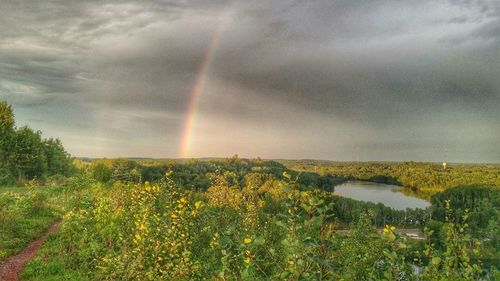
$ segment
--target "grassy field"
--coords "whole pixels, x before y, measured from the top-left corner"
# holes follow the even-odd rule
[[[90,281],[90,279],[77,270],[72,269],[67,267],[67,264],[64,256],[60,253],[64,251],[64,242],[61,238],[60,234],[56,233],[48,237],[47,241],[45,243],[39,250],[33,260],[30,261],[23,271],[21,276],[21,280],[38,281],[51,281],[49,280],[57,281],[61,280],[84,281]]]
[[[21,193],[26,193],[28,190],[26,186],[0,186],[0,194],[11,192],[14,193],[18,193],[23,194]]]
[[[43,234],[50,224],[60,216],[61,210],[56,203],[61,194],[61,189],[58,187],[27,187],[16,186],[12,187],[0,187],[0,261],[22,250],[28,244]]]

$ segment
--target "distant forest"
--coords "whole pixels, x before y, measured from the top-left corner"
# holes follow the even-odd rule
[[[340,162],[305,160],[289,160],[281,162],[289,168],[297,171],[312,172],[322,175],[328,175],[345,178],[352,180],[360,180],[399,185],[406,187],[408,192],[414,192],[416,196],[429,198],[432,195],[457,186],[478,184],[500,188],[500,165],[496,164],[449,164],[445,170],[441,164],[433,163],[403,162],[402,163],[382,162]]]

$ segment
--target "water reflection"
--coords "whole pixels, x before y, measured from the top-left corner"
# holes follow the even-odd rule
[[[357,200],[375,203],[381,203],[389,207],[400,210],[403,210],[407,208],[419,208],[424,209],[430,205],[429,201],[409,196],[401,192],[402,188],[399,186],[368,182],[356,181],[352,181],[336,186],[334,194],[344,197],[351,198]]]

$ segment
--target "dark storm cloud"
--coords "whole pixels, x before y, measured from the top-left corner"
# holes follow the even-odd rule
[[[94,156],[176,156],[192,88],[215,32],[221,30],[214,57],[207,72],[193,142],[192,156],[241,155],[286,158],[324,158],[344,160],[438,160],[442,150],[448,148],[454,161],[500,161],[500,153],[496,145],[500,140],[498,121],[500,117],[500,3],[494,0],[406,1],[387,0],[365,1],[340,0],[292,1],[210,1],[206,0],[182,1],[4,1],[0,2],[0,97],[14,104],[20,124],[38,120],[35,124],[49,134],[61,137],[74,154]]]

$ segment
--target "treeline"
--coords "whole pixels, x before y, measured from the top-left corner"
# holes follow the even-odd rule
[[[332,203],[333,212],[336,218],[341,222],[345,224],[353,223],[358,221],[360,217],[368,213],[370,214],[372,225],[378,227],[382,227],[388,224],[394,225],[400,227],[424,227],[430,218],[430,211],[427,209],[413,209],[409,208],[405,210],[397,210],[386,206],[380,203],[377,204],[369,202],[365,202],[343,197],[332,195],[329,199]]]
[[[12,108],[6,101],[0,101],[0,185],[12,184],[15,182],[21,182],[25,180],[37,179],[41,179],[56,175],[66,176],[74,171],[70,156],[65,150],[60,140],[51,138],[47,139],[42,138],[41,131],[35,131],[27,126],[19,128],[15,127],[15,121]]]
[[[88,169],[95,179],[103,183],[119,181],[144,182],[159,182],[164,176],[167,171],[172,171],[174,181],[182,187],[198,191],[206,191],[209,187],[211,183],[211,175],[216,174],[220,174],[233,186],[244,188],[246,176],[250,174],[260,174],[260,180],[254,184],[262,184],[268,180],[282,180],[284,171],[298,178],[298,183],[301,189],[313,189],[317,188],[325,190],[333,190],[334,186],[345,181],[346,178],[329,175],[322,175],[312,172],[299,172],[292,170],[277,162],[259,159],[243,159],[236,156],[225,159],[201,160],[177,161],[162,161],[158,160],[152,161],[136,161],[128,159],[99,159],[88,162],[81,161],[81,168]]]
[[[500,188],[500,165],[490,164],[449,164],[445,170],[440,163],[427,163],[405,162],[400,163],[378,162],[340,162],[305,160],[300,160],[296,161],[282,161],[288,168],[300,171],[304,171],[317,173],[321,175],[331,175],[337,177],[343,177],[355,180],[364,180],[376,182],[401,185],[415,191],[421,195],[428,197],[452,187],[468,185],[480,185]]]

